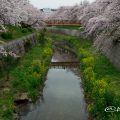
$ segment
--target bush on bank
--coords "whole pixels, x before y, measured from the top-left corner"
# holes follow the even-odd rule
[[[87,98],[93,101],[89,104],[89,105],[88,109],[92,116],[92,117],[97,119],[98,120],[107,120],[112,117],[110,116],[113,114],[109,113],[109,114],[105,112],[105,108],[109,106],[116,106],[116,99],[118,96],[117,97],[115,93],[111,87],[111,86],[108,79],[106,78],[107,74],[105,72],[104,75],[99,79],[97,78],[95,69],[94,65],[95,66],[94,62],[96,58],[95,58],[96,56],[94,54],[90,49],[88,50],[85,48],[84,48],[80,50],[79,51],[78,55],[80,56],[80,59],[82,71],[84,78],[84,82],[85,92],[88,97],[90,98]],[[116,120],[120,119],[119,118],[119,114],[118,116],[117,113],[114,113],[117,119]]]
[[[88,109],[91,114],[92,112],[92,116],[99,120],[99,119],[106,120],[108,119],[108,117],[107,113],[105,113],[104,109],[109,106],[114,106],[115,104],[115,98],[116,96],[114,92],[110,87],[109,83],[107,81],[105,77],[104,79],[104,77],[99,80],[96,78],[94,68],[94,64],[93,60],[94,56],[90,57],[89,55],[89,51],[84,52],[81,51],[79,54],[83,54],[81,55],[86,57],[84,58],[80,58],[81,60],[81,65],[82,63],[84,65],[83,69],[84,81],[85,91],[89,96],[90,99],[92,99],[92,103],[90,103]],[[88,52],[88,56],[84,53],[87,53]]]

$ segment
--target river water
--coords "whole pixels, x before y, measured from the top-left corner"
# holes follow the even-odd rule
[[[21,107],[21,120],[88,120],[88,114],[86,110],[86,105],[84,97],[84,94],[81,81],[82,82],[80,77],[78,68],[70,65],[64,66],[66,65],[59,64],[61,65],[51,66],[50,68],[47,75],[47,79],[45,82],[45,86],[43,90],[43,96],[38,99],[35,103],[30,103],[25,105]],[[51,62],[72,62],[77,60],[73,55],[66,53],[60,51],[56,49],[55,51]]]

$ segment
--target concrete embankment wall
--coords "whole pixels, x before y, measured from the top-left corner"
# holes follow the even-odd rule
[[[109,49],[103,49],[103,52],[111,62],[111,64],[112,62],[114,66],[120,70],[120,42],[114,43],[113,41],[112,44]],[[108,42],[109,42],[109,41],[108,40]]]
[[[4,44],[0,45],[0,48],[2,45],[3,48],[9,51],[12,51],[18,55],[24,54],[25,52],[25,45],[28,41],[30,44],[34,44],[33,45],[37,43],[37,38],[36,34],[32,34],[27,36],[14,40],[13,40]]]
[[[83,34],[79,31],[81,30],[73,30],[65,29],[59,28],[61,29],[57,28],[48,28],[47,30],[50,32],[57,33],[66,34],[64,35],[69,35],[77,37],[83,37]]]
[[[114,66],[120,70],[120,42],[117,42],[116,45],[113,41],[112,44],[110,48],[109,49],[105,49],[101,50],[104,52],[102,53],[106,55],[106,56]],[[50,32],[57,33],[61,33],[62,34],[74,36],[82,38],[86,37],[78,30],[73,30],[63,29],[59,28],[61,29],[57,28],[49,28],[48,31]]]

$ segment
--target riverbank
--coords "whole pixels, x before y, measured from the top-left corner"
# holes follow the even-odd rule
[[[78,58],[79,58],[80,64],[80,72],[83,77],[83,82],[86,100],[88,104],[87,110],[88,110],[90,114],[90,118],[94,118],[97,120],[118,120],[120,119],[119,112],[114,112],[114,114],[108,113],[104,111],[106,107],[111,106],[119,107],[120,105],[120,91],[119,89],[120,85],[119,80],[120,76],[120,72],[113,66],[105,56],[98,52],[97,52],[93,46],[91,41],[87,40],[80,39],[75,37],[68,36],[60,34],[55,34],[49,33],[51,34],[45,35],[49,37],[44,41],[38,41],[42,43],[36,45],[30,46],[28,45],[29,50],[20,59],[17,66],[16,66],[12,69],[11,69],[9,81],[3,81],[7,84],[1,87],[0,97],[1,95],[0,102],[0,106],[2,109],[2,111],[0,111],[0,119],[3,120],[11,120],[15,119],[17,111],[17,108],[14,103],[15,102],[17,103],[21,98],[23,101],[23,98],[29,100],[37,98],[43,92],[41,92],[45,78],[49,65],[52,54],[52,42],[49,38],[52,38],[53,42],[56,41],[65,41],[65,43],[64,48],[76,53]],[[45,37],[41,36],[42,38],[41,40]]]
[[[18,63],[18,65],[11,69],[10,73],[10,77],[9,81],[2,81],[4,82],[2,88],[1,86],[0,95],[0,109],[1,107],[0,116],[0,120],[12,120],[16,118],[17,116],[17,107],[16,107],[14,102],[16,102],[20,100],[21,99],[25,99],[29,100],[29,99],[33,100],[37,97],[41,95],[43,93],[41,92],[45,79],[46,73],[48,69],[52,54],[52,41],[48,38],[46,38],[44,44],[40,44],[31,46],[31,48],[29,45],[29,51],[24,54],[20,59]]]
[[[54,34],[50,33],[51,38],[54,40],[61,41],[59,40],[65,41],[68,43],[66,44],[69,48],[74,50],[79,58],[80,62],[81,74],[82,74],[84,79],[83,80],[84,87],[86,99],[88,104],[88,108],[87,106],[91,118],[95,118],[97,120],[119,120],[120,118],[119,112],[114,112],[114,114],[109,113],[105,112],[105,108],[109,106],[113,106],[118,107],[120,106],[120,91],[119,89],[120,85],[119,81],[120,75],[120,71],[117,70],[110,62],[105,56],[100,53],[96,51],[92,44],[92,42],[88,40],[84,40],[74,37],[64,35],[60,34]]]

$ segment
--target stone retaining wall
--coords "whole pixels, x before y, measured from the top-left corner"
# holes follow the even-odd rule
[[[1,46],[7,50],[10,51],[12,51],[18,55],[24,54],[25,52],[25,43],[29,41],[31,44],[36,44],[37,42],[37,37],[35,33],[21,38],[19,39],[13,40],[7,43],[0,45]]]
[[[112,62],[114,66],[120,70],[120,42],[114,43],[113,41],[112,44],[110,48],[108,49],[103,49],[103,52],[111,62],[111,64]],[[108,42],[109,42],[109,41],[108,40]]]
[[[82,33],[81,34],[80,30],[72,30],[59,28],[48,28],[46,29],[50,32],[57,33],[59,33],[67,35],[69,35],[77,37],[84,37]]]

